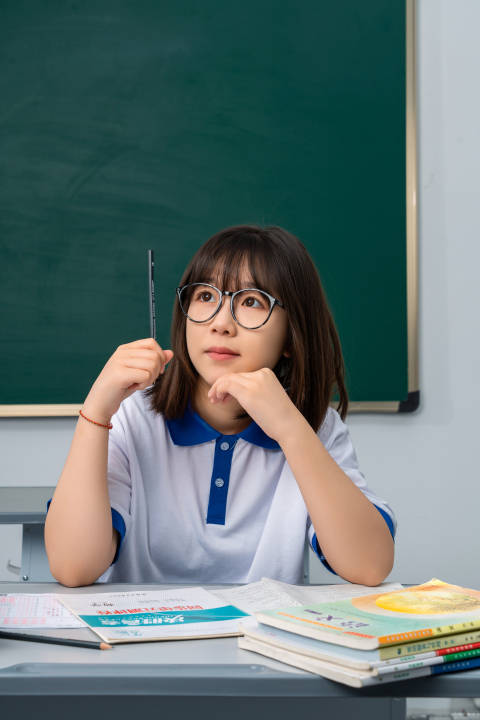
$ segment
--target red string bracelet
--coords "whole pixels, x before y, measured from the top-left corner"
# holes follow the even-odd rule
[[[91,423],[96,425],[110,430],[114,428],[111,422],[106,425],[98,423],[92,420],[91,420],[84,415],[81,410],[79,410],[79,414],[86,420]]]

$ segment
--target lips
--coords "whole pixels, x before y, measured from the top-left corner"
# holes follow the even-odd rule
[[[240,355],[227,347],[218,347],[214,346],[206,350],[206,352],[211,359],[216,360],[230,360]]]

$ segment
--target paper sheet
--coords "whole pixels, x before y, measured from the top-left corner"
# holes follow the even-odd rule
[[[218,591],[210,591],[217,597],[227,603],[235,606],[253,616],[255,611],[288,607],[291,601],[290,596],[283,593],[279,594],[263,581],[259,581],[244,586]],[[293,605],[300,605],[300,603],[293,603]]]
[[[0,594],[0,628],[11,630],[19,629],[20,630],[36,628],[82,628],[87,626],[58,601],[53,594]]]
[[[108,642],[137,641],[237,635],[239,620],[246,617],[245,613],[230,604],[226,604],[201,587],[152,591],[143,591],[85,594],[56,595],[58,599],[89,625],[91,629]]]
[[[377,587],[373,587],[354,584],[342,584],[323,586],[294,586],[274,580],[264,579],[270,584],[287,594],[293,599],[298,600],[298,606],[323,602],[330,602],[379,593],[384,592],[391,592],[404,589],[402,585],[398,583],[383,583]]]
[[[255,611],[266,610],[288,607],[296,607],[321,602],[328,602],[381,592],[390,592],[403,589],[403,586],[398,583],[384,583],[375,588],[367,586],[350,584],[342,584],[326,586],[296,586],[262,577],[261,581],[244,586],[218,591],[212,591],[218,598],[252,615]]]

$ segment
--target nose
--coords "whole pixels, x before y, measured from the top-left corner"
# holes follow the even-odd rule
[[[222,304],[220,309],[211,322],[211,331],[222,335],[225,334],[232,336],[236,334],[236,324],[232,316],[230,306],[230,298],[224,296],[222,299]]]

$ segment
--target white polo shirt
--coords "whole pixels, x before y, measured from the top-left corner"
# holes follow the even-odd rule
[[[121,534],[121,545],[113,564],[101,577],[99,581],[149,583],[251,583],[265,576],[289,583],[301,583],[303,579],[303,558],[306,533],[313,549],[328,568],[328,563],[322,554],[301,493],[280,446],[255,423],[237,435],[222,435],[189,409],[182,418],[168,421],[150,410],[142,392],[137,392],[124,402],[112,420],[108,453],[108,484],[113,524]],[[348,430],[336,411],[329,409],[318,435],[330,455],[381,513],[394,537],[396,523],[392,509],[367,486],[359,467]]]

